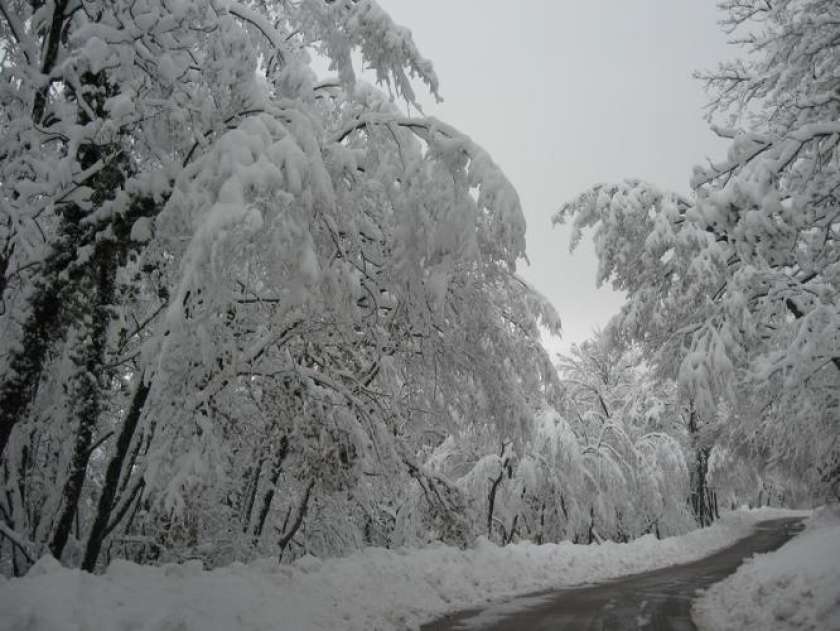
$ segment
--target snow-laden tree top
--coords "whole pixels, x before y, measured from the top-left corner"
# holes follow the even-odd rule
[[[741,433],[765,458],[786,460],[818,476],[837,476],[840,369],[840,79],[840,5],[829,0],[724,2],[724,27],[743,51],[742,58],[699,74],[713,98],[708,112],[714,131],[732,141],[726,159],[695,168],[690,198],[662,192],[638,180],[597,186],[561,208],[554,221],[573,221],[576,243],[582,229],[593,227],[600,261],[599,282],[610,280],[629,297],[615,325],[650,349],[668,373],[678,375],[692,396],[709,407],[719,394],[753,402]]]
[[[428,474],[421,461],[447,434],[475,425],[521,442],[533,411],[553,386],[553,370],[539,342],[539,323],[557,331],[560,322],[549,304],[513,273],[524,252],[525,224],[516,190],[483,149],[454,128],[434,119],[402,114],[394,101],[416,106],[413,85],[422,84],[437,97],[438,79],[411,39],[373,0],[232,1],[228,0],[117,0],[113,2],[0,0],[0,178],[0,330],[0,456],[4,486],[15,490],[0,499],[0,517],[15,537],[15,572],[43,550],[92,570],[106,541],[120,531],[132,542],[122,551],[152,558],[197,549],[211,539],[220,558],[243,558],[271,539],[283,552],[305,544],[336,552],[394,533],[394,501],[410,483],[424,487],[442,538],[468,536],[452,517],[463,503],[456,488]],[[373,71],[384,92],[357,79],[354,58]],[[313,52],[327,58],[333,77],[317,77],[310,62]],[[318,511],[321,528],[298,538],[308,511]]]

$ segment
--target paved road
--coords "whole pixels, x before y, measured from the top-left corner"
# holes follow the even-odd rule
[[[777,549],[801,529],[801,519],[778,519],[760,523],[753,534],[731,546],[699,561],[617,579],[604,583],[523,597],[487,609],[459,613],[423,627],[423,631],[613,631],[629,630],[660,631],[691,631],[696,629],[690,619],[690,606],[696,590],[705,588],[734,572],[744,559],[753,554]]]

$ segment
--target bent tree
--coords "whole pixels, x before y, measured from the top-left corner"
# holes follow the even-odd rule
[[[837,79],[839,7],[831,1],[724,2],[724,27],[745,51],[745,57],[699,75],[713,95],[708,114],[714,131],[732,142],[726,160],[695,169],[690,197],[664,192],[637,180],[594,187],[560,209],[554,222],[573,221],[573,248],[583,229],[592,228],[600,260],[598,279],[626,292],[627,300],[614,324],[629,338],[639,343],[664,376],[677,379],[688,406],[709,429],[706,433],[698,422],[699,436],[725,438],[753,453],[764,466],[779,467],[826,489],[837,484],[838,438],[838,389],[840,382],[840,175]],[[708,454],[697,461],[698,470],[705,465]]]
[[[200,555],[211,564],[268,553],[294,558],[307,550],[340,551],[398,537],[393,509],[412,480],[429,491],[430,510],[456,541],[472,537],[461,493],[426,470],[421,455],[441,442],[441,433],[478,422],[502,429],[527,418],[554,376],[539,340],[538,322],[557,330],[557,315],[513,270],[524,253],[524,222],[516,193],[488,155],[465,135],[437,120],[400,113],[395,97],[414,106],[413,77],[437,95],[437,78],[410,38],[375,2],[314,0],[292,3],[131,0],[105,3],[5,0],[0,3],[2,135],[0,203],[1,340],[0,389],[0,563],[4,572],[22,573],[44,551],[91,571],[115,555],[144,562]],[[388,94],[355,78],[353,51],[372,69]],[[318,77],[309,65],[314,54],[328,58],[334,76]]]

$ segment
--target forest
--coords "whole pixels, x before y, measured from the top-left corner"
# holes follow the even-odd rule
[[[555,358],[541,344],[544,333],[560,334],[562,313],[517,273],[526,260],[525,219],[515,187],[481,145],[446,123],[423,114],[416,91],[439,94],[439,79],[406,30],[372,0],[0,0],[0,576],[22,576],[45,554],[72,568],[98,573],[119,558],[145,566],[199,560],[206,569],[267,557],[290,563],[305,556],[340,557],[365,548],[416,548],[437,542],[465,549],[483,537],[496,544],[629,541],[648,534],[660,539],[711,524],[722,512],[743,504],[809,507],[840,496],[840,7],[835,0],[723,0],[721,25],[739,46],[740,56],[696,75],[710,94],[709,125],[729,145],[725,156],[693,170],[689,192],[666,191],[636,179],[598,184],[571,200],[558,199],[554,222],[573,226],[573,245],[592,237],[600,263],[597,280],[625,292],[626,302],[607,327]],[[375,76],[376,86],[360,77],[362,66]]]

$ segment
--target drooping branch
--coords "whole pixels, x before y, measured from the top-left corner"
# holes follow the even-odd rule
[[[282,63],[285,57],[285,44],[284,40],[270,22],[263,16],[238,2],[230,2],[227,7],[231,14],[255,27],[269,42],[274,48]]]
[[[806,315],[801,309],[790,297],[785,300],[785,306],[796,319],[800,319]],[[835,366],[840,371],[840,357],[833,357],[829,359]]]

